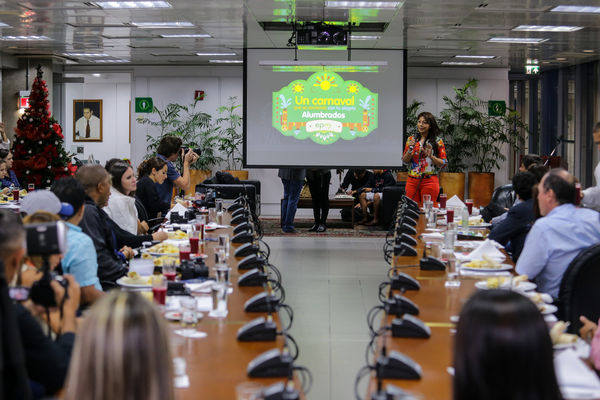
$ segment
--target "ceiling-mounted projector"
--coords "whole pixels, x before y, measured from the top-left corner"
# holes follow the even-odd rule
[[[297,45],[299,46],[303,45],[320,46],[347,46],[347,38],[348,40],[347,32],[341,28],[321,23],[317,23],[313,24],[305,24],[298,28],[296,34]]]

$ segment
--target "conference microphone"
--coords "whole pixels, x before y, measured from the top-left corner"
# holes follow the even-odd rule
[[[243,231],[245,232],[240,232],[232,237],[231,240],[232,243],[248,243],[253,241],[254,240],[254,236],[251,232],[247,231]]]
[[[227,211],[232,212],[233,212],[239,209],[243,209],[244,207],[244,205],[240,203],[232,203],[227,209]]]
[[[419,212],[412,209],[407,209],[404,214],[405,218],[406,216],[410,217],[414,219],[418,219],[419,217]]]
[[[406,314],[401,317],[393,320],[391,325],[392,337],[415,338],[430,338],[431,334],[431,329],[422,320],[412,315]]]
[[[250,214],[248,210],[242,208],[235,211],[231,214],[232,218],[234,218],[240,215],[244,215],[244,216],[248,217]]]
[[[235,250],[234,255],[236,257],[245,257],[253,254],[257,254],[259,252],[260,248],[252,243],[246,243],[241,246]]]
[[[396,232],[399,233],[405,233],[411,235],[416,235],[417,233],[416,229],[406,223],[402,223],[396,228]]]
[[[396,351],[391,351],[388,356],[383,354],[379,357],[378,357],[376,365],[378,378],[385,379],[420,379],[422,375],[422,369],[420,365],[407,356]]]
[[[237,341],[275,341],[277,334],[277,326],[273,321],[271,316],[269,314],[268,318],[262,317],[256,318],[242,326],[238,331],[237,336]]]
[[[395,269],[393,269],[393,273],[390,277],[391,283],[391,290],[420,290],[420,283],[413,277],[403,272],[398,271]]]
[[[405,214],[399,222],[400,223],[406,223],[411,226],[415,227],[417,225],[417,221],[411,217],[406,215]]]
[[[238,286],[264,286],[267,282],[268,275],[260,269],[258,268],[254,268],[249,270],[242,275],[238,278]]]
[[[380,388],[375,390],[371,393],[371,400],[392,400],[405,399],[409,400],[415,398],[400,388],[392,384],[388,384],[385,389]]]
[[[237,234],[243,231],[253,231],[254,229],[253,224],[250,222],[244,222],[238,225],[233,229],[233,233],[236,234]]]
[[[298,400],[300,397],[298,391],[294,388],[293,381],[288,381],[287,384],[280,382],[269,386],[262,391],[257,399],[268,400]]]
[[[239,261],[238,266],[238,270],[247,270],[255,268],[261,268],[266,264],[267,260],[264,258],[256,254],[251,254]]]
[[[239,225],[245,222],[248,222],[248,216],[242,215],[238,215],[230,220],[230,224],[233,225]]]
[[[269,292],[262,292],[247,300],[244,306],[244,312],[276,312],[279,305],[279,299],[274,295]]]
[[[419,207],[419,206],[417,202],[409,197],[408,198],[405,194],[404,196],[403,194],[402,201],[409,206],[417,209],[418,211]]]
[[[414,302],[407,298],[401,295],[397,294],[392,294],[389,299],[384,300],[384,307],[388,315],[389,314],[394,315],[399,317],[405,314],[418,315],[420,311],[418,307]]]
[[[293,363],[293,357],[286,351],[282,352],[278,349],[275,348],[267,351],[261,354],[252,360],[250,362],[247,367],[247,373],[248,377],[278,377],[287,378],[291,367]]]
[[[398,245],[394,245],[394,256],[417,256],[417,250],[413,247],[406,243],[403,242]]]
[[[395,242],[396,246],[402,243],[405,243],[412,246],[416,246],[417,244],[417,240],[413,237],[405,233],[401,233],[400,235],[396,237]]]

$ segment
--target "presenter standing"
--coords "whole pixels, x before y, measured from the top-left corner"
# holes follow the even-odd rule
[[[293,168],[284,168],[279,170],[278,175],[282,181],[284,189],[284,195],[281,204],[281,219],[282,231],[285,233],[296,233],[294,226],[294,221],[300,194],[302,190],[303,184],[306,174],[305,169]]]
[[[434,202],[438,197],[440,188],[439,185],[438,173],[447,163],[445,145],[440,137],[440,132],[436,121],[433,115],[428,112],[423,112],[418,115],[417,129],[420,135],[411,136],[407,139],[406,146],[403,153],[403,162],[408,164],[408,177],[406,185],[406,196],[422,204],[422,197],[425,193],[431,195],[431,198]]]
[[[326,231],[326,222],[329,210],[329,187],[331,179],[331,171],[328,169],[308,169],[306,173],[307,182],[310,190],[315,223],[308,231],[321,233]]]

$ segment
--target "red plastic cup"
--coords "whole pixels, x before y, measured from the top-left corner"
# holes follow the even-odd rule
[[[440,194],[439,197],[439,208],[444,209],[446,208],[447,195],[445,194]]]
[[[190,248],[190,252],[195,254],[199,253],[199,238],[197,237],[191,237],[189,238]]]
[[[14,189],[12,193],[13,197],[14,202],[19,200],[19,193],[20,195],[19,189]]]
[[[465,204],[467,207],[469,215],[472,215],[473,205],[473,200],[471,199],[466,199],[465,202]]]
[[[447,223],[451,223],[454,222],[454,209],[452,208],[448,208],[446,211],[446,219]]]
[[[581,185],[580,183],[576,183],[575,186],[575,192],[576,190],[575,199],[575,205],[580,205],[581,197]]]
[[[163,274],[167,280],[168,281],[175,281],[176,279],[176,272],[164,272]]]

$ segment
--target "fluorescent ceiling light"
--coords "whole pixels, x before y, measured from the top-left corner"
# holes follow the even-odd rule
[[[99,73],[93,73],[92,76],[96,77],[100,77],[102,75]]]
[[[576,13],[590,13],[588,14],[600,13],[600,7],[594,6],[585,6],[565,5],[560,5],[550,10],[552,12]]]
[[[172,8],[171,4],[165,1],[101,1],[93,3],[104,9],[139,9],[162,8]]]
[[[583,50],[582,51],[582,52],[587,53],[593,53],[596,51],[592,49],[585,49]]]
[[[547,38],[521,38],[501,37],[493,37],[495,38],[491,38],[486,42],[497,43],[505,43],[526,44],[535,44],[544,42],[548,40]]]
[[[208,34],[161,34],[160,37],[165,38],[209,38],[212,36]]]
[[[325,1],[325,7],[332,8],[336,8],[353,9],[360,8],[383,9],[390,9],[397,8],[402,2],[386,1]]]
[[[235,56],[238,54],[234,52],[199,52],[195,54],[198,56]]]
[[[119,59],[99,59],[97,60],[93,60],[94,63],[129,63],[130,61],[131,60]]]
[[[456,55],[453,57],[457,58],[461,58],[480,59],[492,59],[496,58],[496,56],[490,55]]]
[[[96,57],[108,57],[109,55],[105,53],[65,53],[66,56],[75,57],[87,57],[91,58]]]
[[[0,23],[0,28],[6,27],[10,27],[11,26],[5,23],[1,22]]]
[[[546,32],[571,32],[578,31],[584,28],[581,26],[564,26],[542,25],[520,25],[512,29],[514,31],[523,31]]]
[[[466,66],[470,66],[481,65],[484,63],[482,62],[471,62],[463,61],[459,62],[455,61],[445,61],[440,64],[445,65],[449,65]]]
[[[243,60],[226,60],[214,59],[210,59],[209,62],[212,63],[243,63]]]
[[[351,40],[376,40],[380,39],[380,36],[372,35],[352,35],[350,36]]]
[[[2,36],[1,35],[0,40],[11,41],[42,41],[53,40],[46,36]]]
[[[152,29],[173,28],[189,28],[195,26],[191,22],[183,21],[174,21],[172,22],[132,22],[132,26],[133,25],[139,28],[146,29]]]

